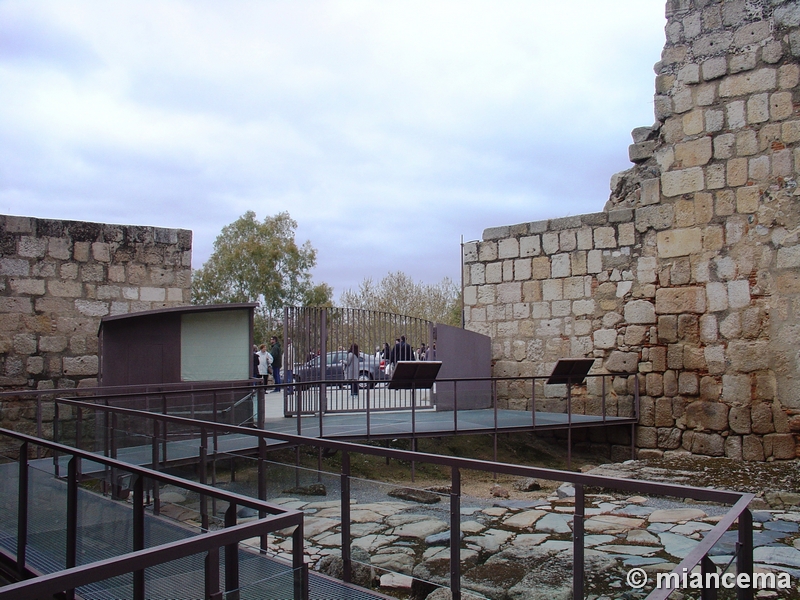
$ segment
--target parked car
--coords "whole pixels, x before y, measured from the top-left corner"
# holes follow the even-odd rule
[[[305,382],[320,381],[344,381],[344,362],[349,354],[345,351],[327,352],[327,372],[323,372],[321,365],[321,357],[318,356],[295,368],[293,375],[295,381]],[[359,380],[363,382],[360,387],[374,387],[377,382],[384,381],[388,379],[384,371],[385,367],[385,361],[374,356],[361,353],[359,357]]]

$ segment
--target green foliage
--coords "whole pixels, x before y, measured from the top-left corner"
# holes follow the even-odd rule
[[[382,311],[416,317],[439,323],[461,327],[461,293],[459,287],[448,277],[436,284],[415,283],[410,277],[401,271],[389,273],[376,285],[370,277],[362,281],[357,291],[349,290],[342,293],[339,303],[343,307]]]
[[[248,211],[242,217],[224,227],[214,243],[214,251],[203,266],[193,272],[192,287],[192,303],[200,304],[260,302],[256,314],[256,338],[263,340],[280,331],[283,307],[288,305],[317,306],[331,305],[332,289],[326,284],[312,284],[310,271],[316,263],[316,251],[307,241],[299,247],[295,240],[296,223],[287,212],[282,212],[273,217],[266,217],[263,222],[257,221],[254,211]]]

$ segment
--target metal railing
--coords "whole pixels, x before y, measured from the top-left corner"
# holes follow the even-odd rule
[[[89,452],[0,428],[0,435],[19,442],[16,549],[15,553],[0,549],[7,563],[13,564],[18,578],[35,577],[0,588],[0,600],[25,600],[65,593],[67,598],[74,598],[76,588],[125,574],[133,574],[132,598],[141,600],[147,597],[145,569],[170,561],[206,552],[204,566],[205,598],[216,600],[223,597],[220,587],[220,549],[224,552],[224,597],[231,600],[237,600],[240,585],[238,543],[246,539],[256,537],[261,539],[261,553],[266,552],[267,534],[293,526],[292,569],[293,575],[292,598],[308,599],[308,579],[303,557],[303,513],[237,494]],[[130,473],[133,496],[132,509],[133,545],[130,551],[116,557],[83,565],[77,565],[79,542],[78,492],[82,477],[81,467],[82,461],[100,464],[115,481],[119,473]],[[66,476],[66,530],[65,569],[52,573],[43,573],[29,563],[29,456],[32,446],[44,447],[56,456],[70,455]],[[203,517],[202,534],[145,549],[145,488],[154,482],[171,485],[200,494]],[[210,531],[206,504],[208,498],[228,503],[222,530]],[[258,511],[259,519],[253,522],[237,525],[237,509],[240,505]],[[159,515],[160,503],[156,492],[153,497],[152,514]]]
[[[266,459],[268,441],[276,440],[285,445],[297,447],[310,446],[323,450],[341,452],[341,514],[342,556],[344,563],[344,581],[350,582],[353,562],[350,549],[350,502],[351,454],[362,454],[383,457],[387,459],[429,464],[447,468],[450,473],[450,540],[460,540],[461,472],[469,470],[571,483],[575,490],[573,521],[573,597],[582,599],[584,592],[584,528],[586,487],[596,487],[638,494],[648,494],[732,505],[724,517],[707,532],[695,549],[690,552],[672,572],[680,574],[699,565],[703,574],[715,567],[707,554],[734,522],[738,522],[738,538],[736,562],[738,572],[751,574],[753,569],[753,539],[752,516],[747,507],[752,498],[752,494],[592,475],[548,469],[361,445],[327,439],[312,438],[220,424],[193,421],[185,418],[63,399],[58,401],[88,411],[98,411],[112,415],[136,416],[166,429],[167,424],[199,430],[199,444],[196,459],[204,472],[209,459],[208,449],[205,444],[210,431],[215,439],[227,434],[254,438],[253,447],[257,448],[258,458],[259,497],[264,493],[266,472],[263,464]],[[450,587],[454,598],[461,598],[461,576],[460,545],[452,542],[450,552]],[[649,598],[666,598],[672,591],[672,579],[666,588],[652,592]],[[752,589],[738,589],[739,600],[753,599]],[[155,434],[152,440],[154,465],[157,461],[159,441]],[[210,460],[216,457],[215,445]],[[153,431],[160,431],[159,426],[153,425]]]

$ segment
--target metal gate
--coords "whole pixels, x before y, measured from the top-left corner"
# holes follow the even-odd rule
[[[394,410],[410,408],[411,395],[400,390],[387,390],[385,385],[390,378],[386,367],[398,360],[435,360],[435,328],[433,322],[413,317],[378,311],[343,308],[286,307],[284,311],[283,336],[285,382],[309,384],[284,388],[284,414],[311,413],[355,412],[366,410],[368,400],[371,410]],[[352,381],[346,376],[343,364],[353,345],[357,345],[359,353],[358,381]],[[417,408],[427,408],[432,406],[429,394],[418,394],[414,402]],[[411,348],[401,352],[397,349],[404,343]]]

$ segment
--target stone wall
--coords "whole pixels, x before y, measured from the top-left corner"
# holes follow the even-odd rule
[[[667,4],[667,43],[656,69],[655,125],[635,129],[629,155],[635,167],[611,178],[612,193],[603,213],[486,229],[481,240],[464,246],[466,327],[493,337],[494,375],[545,375],[559,357],[597,357],[599,369],[614,373],[638,373],[642,398],[636,444],[642,457],[677,451],[750,460],[795,458],[800,427],[800,320],[800,189],[796,186],[800,157],[800,2],[783,0],[670,0]],[[505,402],[516,401],[511,390]]]
[[[100,317],[188,304],[190,300],[191,270],[191,231],[183,230],[40,219],[0,215],[0,389],[48,389],[95,385],[98,372],[98,329]]]

